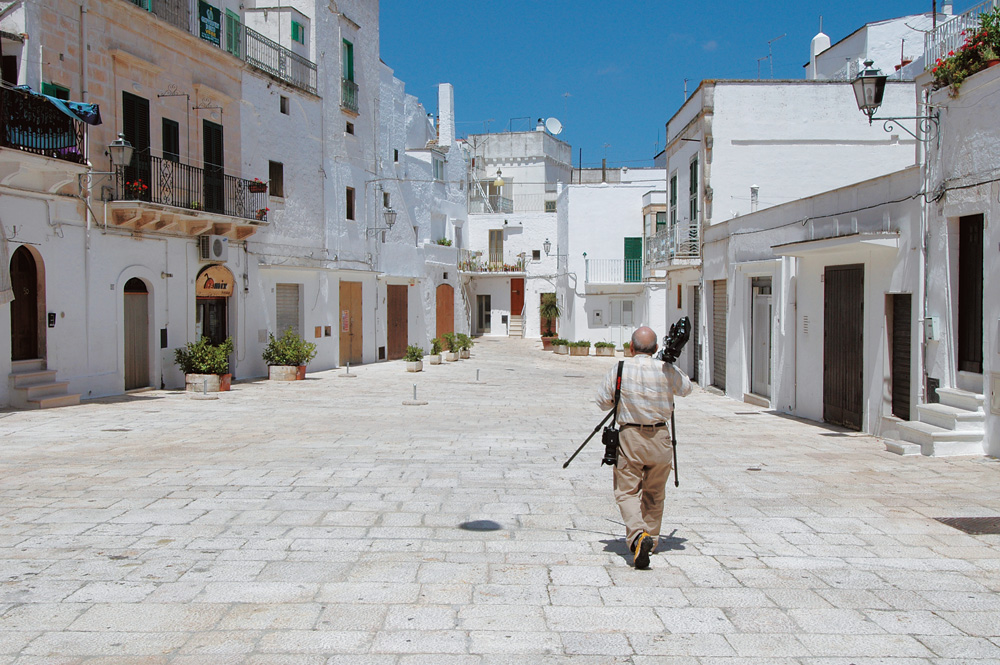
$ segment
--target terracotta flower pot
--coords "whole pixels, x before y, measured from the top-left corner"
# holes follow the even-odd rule
[[[304,380],[306,373],[306,365],[301,365],[297,367],[297,380]]]
[[[541,339],[543,346],[543,350],[550,350],[553,348],[552,341],[553,338],[549,337],[542,337]]]

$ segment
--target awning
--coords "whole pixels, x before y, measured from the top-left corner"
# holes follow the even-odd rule
[[[26,93],[34,97],[44,99],[50,103],[63,113],[72,118],[91,125],[97,125],[102,124],[99,107],[97,104],[78,102],[63,100],[36,92],[26,85],[14,87],[18,91]]]

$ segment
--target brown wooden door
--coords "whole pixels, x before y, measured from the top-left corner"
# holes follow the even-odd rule
[[[860,431],[863,423],[863,305],[864,267],[860,265],[826,266],[824,280],[824,336],[823,415],[824,421]]]
[[[984,254],[983,243],[984,219],[982,214],[960,217],[959,227],[958,304],[958,370],[979,373],[983,373],[983,266]]]
[[[407,331],[408,325],[408,287],[404,285],[388,285],[387,290],[387,311],[388,323],[387,355],[389,360],[401,359],[405,356],[408,339]]]
[[[454,290],[452,286],[448,284],[442,284],[437,287],[436,294],[436,336],[441,337],[444,333],[454,332]]]
[[[145,284],[137,278],[132,278],[126,284],[124,290],[124,374],[126,390],[148,387],[150,383],[149,378],[149,337],[148,294]]]
[[[912,294],[892,294],[891,299],[891,394],[892,414],[903,420],[910,420],[910,378],[912,322]]]
[[[14,299],[11,303],[11,323],[12,361],[32,359],[40,357],[38,339],[39,326],[38,273],[34,258],[28,250],[22,246],[13,253],[10,270]]]
[[[511,307],[510,314],[514,316],[520,316],[524,308],[524,278],[511,278],[510,283],[510,291]]]
[[[340,364],[345,365],[346,363],[361,364],[363,359],[363,329],[362,306],[362,284],[358,282],[341,281],[340,286]]]

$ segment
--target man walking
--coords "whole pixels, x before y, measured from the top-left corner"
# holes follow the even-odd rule
[[[689,378],[672,364],[651,357],[658,349],[656,333],[648,327],[641,327],[632,334],[631,342],[634,358],[624,360],[619,403],[616,420],[620,428],[620,445],[618,462],[614,472],[614,493],[626,527],[626,541],[633,556],[636,569],[646,569],[649,564],[649,555],[655,548],[659,537],[666,483],[672,467],[671,435],[668,425],[674,406],[674,396],[687,396],[693,390]],[[598,392],[597,403],[603,410],[614,407],[618,367],[616,363],[608,372]]]

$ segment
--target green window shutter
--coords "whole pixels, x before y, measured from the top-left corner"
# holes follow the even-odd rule
[[[343,68],[343,78],[350,81],[354,81],[354,67],[353,44],[347,40],[343,40],[342,66]]]
[[[63,100],[69,100],[69,89],[56,84],[42,82],[41,90],[42,94],[57,98]]]
[[[225,19],[226,51],[237,57],[241,57],[242,31],[242,26],[238,15],[227,9]]]
[[[292,21],[291,26],[291,37],[293,41],[300,43],[304,43],[304,26],[296,21]]]
[[[626,237],[624,240],[624,270],[625,282],[629,283],[641,281],[642,265],[642,237]]]

